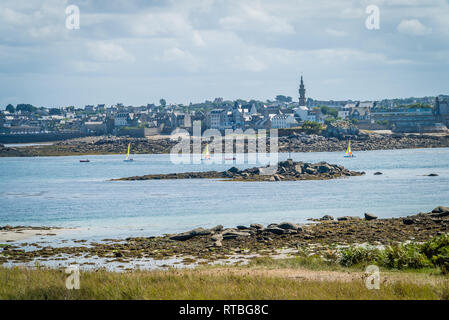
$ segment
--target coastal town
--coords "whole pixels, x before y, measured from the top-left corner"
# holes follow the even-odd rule
[[[110,106],[103,104],[95,105],[86,105],[83,109],[72,106],[56,107],[36,107],[30,104],[7,105],[5,109],[0,111],[0,143],[38,142],[69,139],[90,136],[112,135],[139,138],[152,136],[169,135],[176,129],[184,129],[191,133],[193,126],[200,125],[202,130],[215,129],[223,132],[228,129],[256,130],[263,129],[323,128],[336,123],[344,123],[361,130],[398,133],[448,133],[449,119],[449,95],[440,95],[433,97],[398,99],[386,99],[378,101],[326,101],[307,98],[304,80],[301,75],[298,92],[298,98],[295,102],[291,96],[277,95],[274,100],[261,101],[253,100],[226,100],[219,98],[201,103],[179,104],[168,104],[165,99],[160,99],[159,104],[148,104],[144,106],[127,106],[121,103]]]

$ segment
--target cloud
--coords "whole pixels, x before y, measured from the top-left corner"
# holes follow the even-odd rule
[[[121,62],[132,63],[135,61],[135,57],[124,49],[123,47],[115,43],[109,42],[95,41],[97,42],[91,42],[87,44],[88,51],[91,57],[100,62]]]
[[[343,31],[333,29],[329,28],[328,28],[324,31],[328,34],[335,37],[342,37],[347,36],[347,33]]]
[[[419,20],[415,19],[411,19],[409,20],[402,20],[398,26],[397,29],[399,32],[410,35],[414,35],[418,36],[427,35],[432,33],[432,28],[428,27],[422,24]]]
[[[232,14],[219,19],[219,24],[224,28],[230,30],[250,31],[265,32],[287,34],[294,34],[296,29],[284,18],[275,15],[266,10],[258,3],[255,2],[251,4],[245,3],[239,3],[235,7]]]

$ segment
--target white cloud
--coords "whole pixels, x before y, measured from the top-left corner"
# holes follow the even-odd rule
[[[284,18],[273,14],[263,9],[259,3],[254,3],[250,4],[244,3],[239,3],[235,8],[233,14],[222,18],[219,20],[219,24],[224,28],[230,30],[252,31],[276,33],[289,34],[294,34],[296,29]]]
[[[419,36],[423,35],[427,35],[432,33],[432,28],[424,26],[419,20],[415,19],[411,19],[409,20],[402,20],[398,26],[397,29],[399,32],[410,35],[415,35]]]
[[[89,55],[90,53],[91,57],[100,62],[122,62],[131,63],[135,61],[135,57],[124,49],[123,47],[117,44],[112,42],[97,41],[95,42],[90,42],[87,44]]]
[[[347,36],[347,33],[343,31],[333,29],[329,28],[328,28],[324,31],[328,34],[335,37],[342,37]]]

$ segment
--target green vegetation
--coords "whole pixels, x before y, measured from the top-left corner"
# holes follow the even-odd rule
[[[321,124],[317,122],[311,121],[305,121],[301,126],[305,133],[306,132],[308,134],[316,134],[320,133],[322,129],[323,129]]]
[[[443,274],[449,274],[449,235],[447,234],[432,239],[422,244],[412,243],[392,246],[388,246],[383,250],[374,248],[351,247],[341,251],[341,256],[339,260],[340,264],[347,267],[358,265],[374,264],[389,269],[407,269],[440,268]]]
[[[381,274],[391,280],[381,284],[380,290],[367,290],[361,272],[312,271],[307,267],[318,268],[322,262],[315,259],[297,258],[294,259],[273,260],[267,259],[259,260],[246,267],[205,267],[192,270],[147,271],[109,272],[102,270],[94,272],[80,272],[80,290],[68,290],[65,286],[67,275],[63,270],[53,270],[41,268],[34,270],[23,268],[0,268],[0,299],[223,299],[227,300],[236,299],[449,299],[449,280],[438,275],[405,273]]]

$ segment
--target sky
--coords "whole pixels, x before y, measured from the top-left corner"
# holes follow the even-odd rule
[[[297,102],[300,74],[304,77],[307,97],[323,100],[377,100],[385,98],[431,96],[449,93],[449,0],[171,0],[1,0],[0,5],[0,109],[8,104],[30,103],[36,106],[59,107],[72,105],[80,107],[89,104],[107,104],[144,105],[158,102],[162,97],[169,103],[194,103],[221,97],[225,99],[272,99],[279,94],[290,96]],[[76,5],[80,11],[79,29],[67,29],[66,20],[73,21],[66,11],[69,5]],[[366,20],[372,15],[365,10],[372,5],[379,7],[379,29],[367,29]]]

